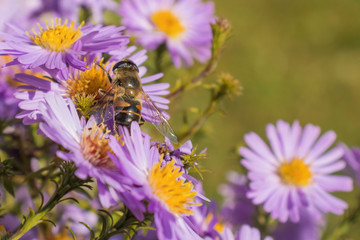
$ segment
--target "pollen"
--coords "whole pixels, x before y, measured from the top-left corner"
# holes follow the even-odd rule
[[[153,14],[151,18],[152,22],[154,23],[158,30],[162,31],[163,32],[169,36],[173,38],[176,38],[180,36],[185,30],[185,28],[181,23],[177,16],[176,16],[169,10],[161,10],[154,13]]]
[[[73,43],[80,39],[82,35],[80,28],[85,24],[81,23],[77,28],[74,28],[74,20],[68,27],[68,19],[62,24],[62,19],[52,19],[50,25],[47,21],[45,30],[39,23],[38,26],[40,33],[37,33],[33,28],[34,37],[28,33],[28,35],[36,45],[40,46],[50,51],[63,52],[68,49],[72,47]]]
[[[66,84],[67,92],[68,96],[74,100],[74,97],[79,95],[84,96],[96,96],[96,98],[99,98],[98,90],[101,89],[105,90],[109,89],[111,84],[108,78],[106,73],[99,65],[105,68],[102,58],[98,66],[95,61],[91,68],[84,71],[77,71],[76,75],[72,76],[68,79]]]
[[[88,161],[95,167],[103,168],[108,169],[114,169],[115,165],[112,161],[108,154],[108,153],[113,151],[108,144],[108,140],[106,137],[109,131],[103,124],[99,125],[94,124],[91,129],[86,129],[83,133],[80,144],[84,158]],[[117,137],[119,141],[121,137]]]
[[[163,155],[159,162],[153,165],[152,169],[150,171],[148,178],[151,187],[154,193],[161,201],[167,205],[170,212],[174,214],[181,215],[192,215],[194,211],[190,208],[195,205],[198,206],[202,204],[193,203],[196,195],[196,191],[192,191],[194,187],[192,183],[179,178],[182,174],[178,167],[174,166],[176,160],[173,160],[169,163],[162,167],[161,166]]]
[[[280,167],[278,171],[278,172],[283,183],[289,185],[302,186],[306,186],[310,184],[311,182],[312,177],[312,173],[310,170],[308,165],[304,163],[303,159],[299,159],[295,158],[292,161],[283,163]]]

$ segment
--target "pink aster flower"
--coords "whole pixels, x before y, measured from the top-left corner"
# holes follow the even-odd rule
[[[76,176],[82,179],[90,177],[95,178],[97,181],[100,202],[106,207],[116,203],[110,193],[115,190],[122,191],[123,189],[119,182],[127,182],[124,180],[120,181],[122,177],[120,175],[114,164],[107,154],[112,151],[108,144],[107,135],[103,126],[97,126],[96,123],[90,120],[86,123],[84,118],[80,119],[73,103],[70,98],[64,99],[61,95],[51,92],[44,96],[45,101],[40,103],[39,110],[42,115],[42,121],[39,125],[39,128],[44,135],[65,148],[69,152],[57,151],[58,157],[67,161],[73,161],[77,167]]]
[[[264,209],[271,214],[272,218],[277,219],[281,222],[285,222],[289,219],[294,222],[298,222],[300,219],[301,211],[308,210],[315,217],[328,212],[341,215],[348,206],[346,202],[330,194],[330,192],[339,191],[351,191],[353,187],[352,178],[345,176],[333,175],[331,174],[344,168],[346,164],[340,159],[343,155],[343,149],[338,146],[329,149],[336,139],[336,134],[332,131],[328,131],[320,137],[320,128],[308,123],[303,130],[296,120],[291,127],[290,124],[280,120],[275,126],[271,124],[267,125],[266,131],[271,149],[256,133],[250,133],[245,135],[245,141],[248,147],[242,147],[238,150],[243,157],[241,162],[243,166],[249,170],[248,177],[250,181],[250,189],[247,195],[252,200],[254,204],[264,204]]]
[[[69,79],[55,79],[58,81],[51,81],[45,78],[40,78],[32,75],[24,74],[18,74],[14,79],[24,84],[15,95],[20,101],[19,106],[22,112],[17,115],[17,117],[23,119],[24,124],[30,124],[41,121],[41,115],[38,109],[39,103],[44,101],[44,95],[48,92],[55,92],[65,97],[73,98],[78,93],[93,94],[97,94],[99,88],[107,89],[110,84],[104,71],[95,64],[90,62],[89,69],[84,71],[76,69],[70,69]],[[161,73],[144,77],[147,71],[145,67],[140,65],[147,59],[146,51],[140,51],[133,54],[136,48],[132,47],[127,48],[125,47],[111,53],[115,54],[109,63],[107,63],[105,67],[109,70],[112,65],[120,58],[121,59],[127,57],[139,66],[139,75],[145,91],[159,109],[164,110],[168,109],[168,105],[170,101],[162,96],[168,94],[169,83],[153,83],[164,75]],[[143,118],[147,121],[151,121],[151,114],[148,109],[144,107],[142,111]],[[78,85],[86,86],[86,89],[80,89]],[[163,112],[166,117],[168,113]]]
[[[119,12],[122,17],[122,24],[127,27],[128,31],[137,37],[139,43],[148,49],[154,49],[162,44],[166,44],[175,66],[179,68],[184,60],[186,66],[191,66],[194,58],[203,63],[211,57],[211,49],[212,33],[210,23],[214,18],[214,6],[212,2],[206,2],[204,3],[199,0],[166,0],[162,1],[142,0],[123,0],[121,4]]]
[[[0,37],[5,41],[0,43],[0,55],[10,55],[14,57],[14,60],[6,65],[12,65],[16,64],[21,65],[25,68],[33,68],[40,67],[47,71],[54,73],[58,73],[66,77],[68,76],[67,69],[67,65],[71,66],[77,69],[86,70],[86,62],[81,59],[82,58],[102,53],[106,53],[121,46],[126,45],[129,41],[128,36],[125,36],[120,32],[125,28],[121,27],[111,26],[91,25],[75,24],[75,22],[69,23],[66,19],[63,23],[60,18],[54,20],[44,26],[38,25],[39,30],[33,30],[31,34],[15,26],[9,25],[12,30],[11,34],[7,33],[0,33]]]
[[[126,127],[120,127],[124,141],[124,146],[120,145],[118,141],[112,137],[109,144],[114,152],[110,156],[118,170],[120,175],[130,183],[123,183],[126,189],[124,192],[119,192],[119,197],[140,221],[144,219],[143,213],[145,213],[146,208],[143,202],[147,202],[147,211],[154,214],[154,221],[157,232],[158,239],[202,239],[190,228],[189,223],[188,216],[193,214],[193,208],[200,204],[195,203],[194,199],[197,193],[193,188],[193,184],[182,177],[183,172],[178,170],[180,169],[174,165],[175,161],[163,165],[163,158],[160,154],[156,146],[151,146],[150,137],[142,133],[137,122],[132,122],[130,133]],[[128,201],[129,197],[136,198],[136,201]]]

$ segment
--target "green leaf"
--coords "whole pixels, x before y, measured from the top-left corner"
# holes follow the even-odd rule
[[[3,185],[7,192],[9,192],[14,198],[15,196],[13,184],[13,181],[12,183],[11,178],[9,178],[3,177]]]

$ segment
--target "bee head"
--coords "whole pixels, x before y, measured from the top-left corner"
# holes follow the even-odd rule
[[[132,61],[128,59],[124,59],[115,64],[112,70],[113,70],[113,72],[118,69],[120,70],[121,69],[136,70],[138,73],[139,71],[139,70],[136,64]]]

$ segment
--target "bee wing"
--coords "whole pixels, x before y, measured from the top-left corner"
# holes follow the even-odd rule
[[[114,121],[115,113],[113,105],[114,92],[112,91],[115,89],[116,85],[114,82],[110,87],[101,97],[97,102],[93,108],[93,115],[97,123],[99,124],[103,122],[105,123],[109,121],[110,120]]]
[[[178,143],[178,141],[175,133],[171,126],[168,122],[167,120],[161,112],[155,105],[148,95],[143,91],[142,92],[142,93],[145,103],[143,107],[147,108],[149,111],[151,115],[152,119],[152,123],[161,134],[166,137],[172,142],[176,144]]]

